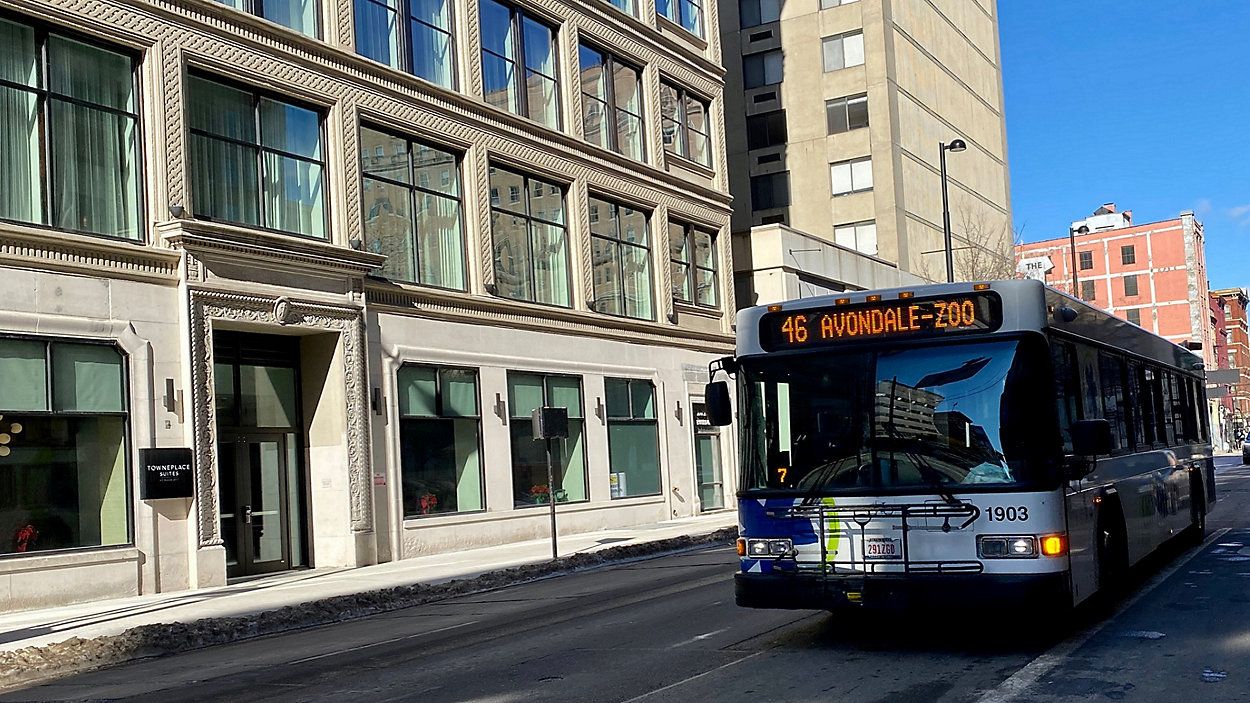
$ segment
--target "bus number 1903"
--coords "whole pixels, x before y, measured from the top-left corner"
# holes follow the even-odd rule
[[[986,512],[987,517],[990,522],[1004,522],[1028,521],[1028,510],[1026,506],[1010,507],[995,506],[987,509]]]

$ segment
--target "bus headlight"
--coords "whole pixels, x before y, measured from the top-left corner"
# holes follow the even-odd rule
[[[992,559],[1034,558],[1038,557],[1038,542],[1034,536],[979,536],[977,540],[978,554],[981,558]]]
[[[792,539],[746,539],[746,553],[749,558],[779,558],[789,555],[793,548]]]

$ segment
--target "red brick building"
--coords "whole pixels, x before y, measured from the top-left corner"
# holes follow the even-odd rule
[[[1130,211],[1118,212],[1112,202],[1097,209],[1091,217],[1071,223],[1073,229],[1087,228],[1089,232],[1075,235],[1077,288],[1073,291],[1072,258],[1068,235],[1017,246],[1017,259],[1048,258],[1053,266],[1047,273],[1045,281],[1048,285],[1075,295],[1179,344],[1201,341],[1204,358],[1209,368],[1215,368],[1214,335],[1210,327],[1210,304],[1205,262],[1203,228],[1192,212],[1183,212],[1176,219],[1134,225]]]
[[[1250,320],[1250,292],[1245,288],[1230,288],[1212,291],[1211,294],[1221,307],[1226,320],[1225,360],[1220,367],[1235,368],[1240,370],[1240,383],[1231,388],[1229,408],[1232,413],[1233,431],[1242,436],[1250,429]]]

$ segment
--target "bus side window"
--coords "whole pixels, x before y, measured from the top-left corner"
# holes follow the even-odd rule
[[[1104,416],[1110,423],[1116,449],[1124,449],[1129,446],[1128,437],[1127,406],[1124,388],[1124,361],[1117,357],[1099,353],[1099,367],[1103,402]]]
[[[1071,343],[1053,340],[1051,346],[1055,396],[1064,454],[1071,454],[1073,450],[1070,431],[1071,423],[1081,418],[1080,407],[1079,378],[1077,373],[1075,349]]]

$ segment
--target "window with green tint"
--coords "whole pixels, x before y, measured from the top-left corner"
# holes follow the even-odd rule
[[[240,423],[246,427],[269,428],[287,428],[299,426],[296,385],[297,373],[296,368],[239,364],[239,399]]]
[[[138,111],[135,76],[136,61],[133,55],[51,32],[39,25],[0,20],[0,174],[0,219],[48,225],[56,228],[133,240],[143,238],[138,149]]]
[[[187,117],[190,129],[190,174],[193,213],[199,218],[267,228],[320,239],[327,237],[325,184],[320,112],[254,89],[234,85],[202,75],[191,74],[186,81]]]
[[[127,430],[126,399],[122,355],[111,345],[39,340],[0,338],[0,518],[6,521],[5,531],[0,534],[0,555],[17,555],[63,549],[120,545],[131,542],[126,443]]]
[[[397,382],[400,413],[400,433],[402,496],[405,517],[484,510],[484,482],[481,452],[478,377],[476,370],[412,365],[404,365],[398,372]]]
[[[548,504],[553,494],[557,502],[577,502],[588,500],[581,378],[576,376],[545,375],[510,371],[508,378],[508,386],[514,501],[516,507]],[[544,442],[533,439],[531,411],[542,406],[567,408],[569,416],[569,435],[567,439],[551,440],[554,463],[554,486],[548,486],[546,447]]]
[[[11,339],[0,339],[0,411],[45,411],[49,409],[46,352],[46,344],[42,342]]]
[[[659,458],[659,442],[654,385],[648,380],[607,378],[604,383],[607,400],[611,495],[613,499],[661,494],[661,476]]]

